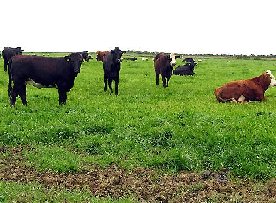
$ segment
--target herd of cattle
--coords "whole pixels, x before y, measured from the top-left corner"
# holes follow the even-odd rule
[[[23,50],[19,47],[13,48],[9,47],[5,47],[2,53],[4,61],[4,72],[8,71],[9,82],[8,83],[8,94],[10,101],[10,105],[14,107],[18,95],[21,98],[23,105],[27,105],[26,94],[26,85],[29,83],[39,88],[46,87],[54,87],[58,89],[59,99],[59,104],[65,104],[67,99],[67,94],[74,85],[74,81],[80,71],[80,68],[84,60],[88,62],[91,57],[87,51],[79,52],[75,52],[63,57],[50,57],[30,55],[23,55]],[[276,86],[276,81],[270,70],[268,70],[258,77],[246,80],[235,81],[227,83],[221,87],[215,89],[215,96],[219,102],[226,102],[230,101],[235,102],[260,101],[264,100],[264,94],[268,87]],[[159,76],[162,76],[163,87],[167,87],[172,74],[179,75],[194,75],[194,69],[197,64],[192,58],[186,58],[182,61],[186,64],[173,69],[176,64],[176,60],[179,56],[172,54],[169,55],[162,52],[156,55],[153,59],[156,76],[156,85],[159,85]],[[113,94],[112,81],[115,81],[115,95],[118,95],[119,75],[121,67],[122,55],[126,52],[119,49],[119,47],[115,47],[115,49],[110,51],[100,51],[96,52],[96,59],[103,62],[104,80],[104,91],[107,91],[107,85]],[[128,57],[123,60],[136,61],[137,57]],[[146,57],[141,60],[148,60]]]

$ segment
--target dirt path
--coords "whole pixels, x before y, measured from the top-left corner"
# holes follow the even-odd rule
[[[226,172],[214,173],[207,171],[201,174],[182,172],[175,175],[160,174],[153,170],[140,168],[130,171],[125,170],[114,165],[104,169],[100,168],[96,166],[92,166],[89,170],[76,173],[69,173],[65,174],[61,173],[43,172],[39,172],[32,168],[24,165],[25,161],[24,162],[20,147],[12,149],[0,149],[0,154],[7,150],[13,155],[0,160],[0,181],[13,181],[25,183],[35,181],[40,183],[46,187],[64,187],[68,189],[80,189],[85,187],[90,189],[91,193],[96,196],[105,197],[109,196],[115,198],[131,195],[137,197],[139,201],[168,202],[207,202],[208,200],[214,202],[276,202],[276,180],[271,180],[265,183],[254,183],[249,181],[239,180],[236,181],[228,180]]]

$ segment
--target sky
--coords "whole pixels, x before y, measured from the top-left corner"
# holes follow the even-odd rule
[[[49,51],[63,51],[70,52],[87,50],[93,52],[99,50],[110,50],[117,46],[122,50],[127,50],[167,52],[172,52],[186,54],[253,54],[257,55],[264,54],[276,54],[276,0],[0,0],[1,21],[0,38],[0,48],[9,46],[14,47],[20,46],[26,51],[44,52]]]

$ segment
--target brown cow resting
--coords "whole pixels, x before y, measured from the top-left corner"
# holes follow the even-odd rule
[[[276,81],[270,70],[268,70],[259,76],[251,79],[234,81],[227,83],[220,87],[216,89],[215,90],[215,95],[218,101],[221,102],[231,102],[229,101],[238,102],[259,101],[263,101],[265,97],[264,96],[265,91],[270,87],[276,86]]]

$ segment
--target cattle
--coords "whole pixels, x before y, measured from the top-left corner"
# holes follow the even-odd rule
[[[179,76],[188,75],[194,75],[195,73],[194,74],[194,69],[195,65],[185,64],[187,65],[178,66],[174,71],[173,69],[173,74],[176,75],[181,75]]]
[[[110,52],[108,51],[97,51],[96,54],[96,60],[98,61],[102,61],[103,63],[103,58]]]
[[[227,83],[220,87],[215,89],[214,93],[216,97],[216,99],[220,102],[238,102],[240,103],[252,101],[263,101],[265,97],[264,96],[265,91],[270,87],[276,86],[276,81],[270,70],[267,70],[267,71],[260,75],[260,76],[245,80],[240,80],[234,81]]]
[[[144,57],[142,57],[141,60],[144,61],[148,61],[148,58]]]
[[[126,57],[128,58],[124,58],[124,60],[135,61],[137,60],[137,57]]]
[[[27,105],[26,94],[26,83],[30,82],[30,83],[39,88],[44,87],[55,87],[58,89],[59,99],[59,105],[66,104],[67,94],[74,85],[74,81],[80,71],[80,69],[83,59],[81,55],[77,53],[73,53],[67,56],[56,58],[37,56],[23,55],[19,55],[13,56],[10,62],[8,72],[9,76],[8,93],[10,100],[11,106],[15,106],[16,98],[19,95],[22,101],[23,105]]]
[[[163,88],[168,87],[168,83],[171,77],[173,68],[171,64],[171,60],[172,60],[169,55],[166,54],[162,52],[158,54],[157,54],[154,59],[154,65],[156,76],[156,85],[159,85],[159,74],[161,74],[163,83]]]
[[[173,53],[170,54],[171,62],[170,61],[171,65],[171,66],[175,66],[176,64],[176,58],[175,57],[177,56]]]
[[[123,53],[125,53],[125,52],[120,50],[119,47],[115,47],[115,49],[110,51],[108,54],[103,57],[103,61],[104,79],[104,91],[107,91],[107,82],[109,87],[109,88],[111,91],[112,94],[113,92],[113,90],[111,86],[112,81],[114,80],[115,84],[115,95],[119,95],[118,94],[119,74],[121,66],[121,58]]]
[[[192,58],[185,58],[185,60],[184,58],[182,62],[185,62],[187,64],[194,64],[196,66],[197,65],[196,61]]]
[[[81,52],[77,52],[77,53],[81,54],[84,60],[88,62],[89,62],[89,59],[92,59],[91,55],[90,57],[88,51],[83,51]]]
[[[194,74],[194,69],[197,64],[192,58],[187,59],[189,58],[187,58],[186,62],[187,63],[181,66],[178,66],[174,71],[173,69],[173,74],[176,75],[182,75],[180,76],[187,75],[194,75],[195,73]]]
[[[12,48],[10,47],[4,47],[4,51],[3,49],[2,54],[4,61],[4,70],[6,73],[9,63],[10,59],[14,56],[17,55],[21,55],[24,50],[21,49],[21,47]]]

